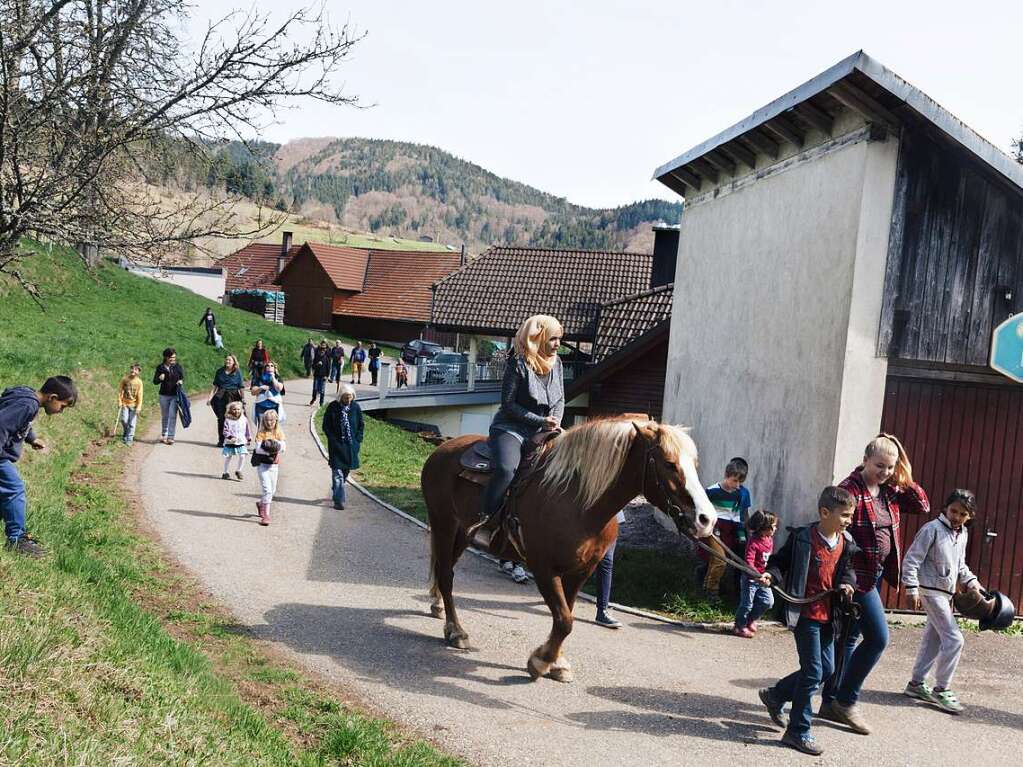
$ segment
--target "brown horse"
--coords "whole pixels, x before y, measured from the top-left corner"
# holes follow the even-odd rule
[[[519,519],[526,562],[553,617],[553,626],[547,641],[531,653],[526,666],[533,679],[547,674],[559,681],[571,681],[571,666],[561,653],[562,644],[573,628],[573,607],[578,591],[596,567],[617,534],[616,513],[640,493],[671,517],[680,530],[702,536],[711,534],[717,517],[697,476],[697,450],[690,436],[680,427],[623,418],[590,421],[569,430],[548,443],[536,469],[512,487],[514,510]],[[431,527],[431,613],[436,617],[446,616],[444,635],[448,645],[462,649],[468,648],[468,636],[458,620],[452,595],[453,566],[469,544],[466,532],[479,516],[482,487],[461,476],[460,454],[483,437],[471,435],[449,440],[436,449],[422,468],[421,480]],[[518,559],[509,549],[492,553]]]

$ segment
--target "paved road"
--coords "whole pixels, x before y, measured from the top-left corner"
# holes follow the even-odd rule
[[[429,544],[423,532],[354,492],[348,510],[337,513],[328,505],[329,473],[307,429],[308,382],[288,383],[288,446],[270,528],[257,526],[254,504],[259,486],[250,467],[243,482],[220,480],[221,457],[208,438],[215,432],[210,409],[196,406],[194,423],[172,447],[154,445],[144,460],[140,479],[146,510],[164,545],[245,625],[310,668],[453,752],[481,765],[579,765],[724,764],[736,760],[757,765],[786,765],[805,758],[777,745],[778,735],[757,700],[756,689],[794,668],[795,655],[790,636],[778,629],[751,641],[689,630],[625,615],[626,628],[613,633],[590,623],[592,605],[578,604],[576,629],[565,646],[578,680],[568,686],[544,679],[531,684],[523,667],[529,652],[546,636],[550,617],[532,586],[516,586],[477,557],[464,558],[456,575],[456,592],[474,648],[466,653],[446,649],[441,639],[442,623],[429,617],[425,585]],[[969,635],[959,685],[968,714],[956,718],[919,706],[901,695],[919,635],[917,628],[894,630],[893,646],[870,681],[864,709],[878,734],[866,738],[823,725],[817,733],[827,752],[819,765],[961,765],[1018,759],[1023,749],[1023,639],[990,635]]]

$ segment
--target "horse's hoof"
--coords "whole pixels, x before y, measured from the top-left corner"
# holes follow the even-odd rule
[[[445,639],[448,646],[454,649],[465,650],[469,649],[468,637],[464,636],[452,636]]]
[[[431,604],[430,609],[430,613],[432,617],[437,618],[442,618],[444,615],[444,608],[442,604]]]
[[[527,663],[527,670],[530,676],[534,681],[545,675],[549,671],[551,664],[543,661],[536,655],[531,655]]]
[[[552,667],[548,674],[551,679],[558,682],[567,683],[574,681],[574,673],[572,669],[568,667]]]

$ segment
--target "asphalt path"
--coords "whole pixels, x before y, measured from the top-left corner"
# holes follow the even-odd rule
[[[287,445],[270,527],[258,526],[255,505],[259,492],[255,471],[246,463],[243,481],[221,480],[222,458],[213,444],[215,422],[211,409],[196,404],[193,423],[172,446],[159,445],[149,433],[138,480],[146,514],[161,542],[243,625],[326,680],[472,763],[499,766],[560,765],[748,764],[911,765],[1017,764],[1023,749],[1023,638],[969,633],[956,687],[968,712],[955,718],[902,696],[919,638],[919,628],[894,628],[892,646],[868,681],[862,707],[876,734],[861,737],[824,722],[814,729],[826,754],[815,761],[778,745],[779,736],[757,698],[757,690],[797,667],[794,644],[784,629],[769,629],[752,641],[621,614],[626,627],[614,632],[592,624],[593,605],[579,602],[575,629],[564,646],[577,680],[570,684],[530,679],[524,667],[529,653],[546,638],[551,618],[533,585],[517,586],[485,560],[467,554],[457,566],[455,586],[462,624],[470,635],[470,651],[449,650],[442,641],[442,621],[430,617],[427,592],[428,542],[426,533],[353,490],[346,511],[334,511],[329,501],[329,471],[308,429],[309,381],[287,382]]]

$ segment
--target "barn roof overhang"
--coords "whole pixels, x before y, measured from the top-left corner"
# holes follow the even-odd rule
[[[754,170],[759,156],[777,159],[786,143],[802,148],[811,129],[830,135],[838,112],[846,108],[861,115],[868,123],[895,131],[907,122],[924,123],[942,134],[1017,189],[1023,191],[1023,167],[921,91],[863,52],[858,51],[810,80],[756,111],[741,121],[657,168],[653,177],[682,196],[698,192],[706,181],[715,185],[721,173],[734,174],[741,165]]]

